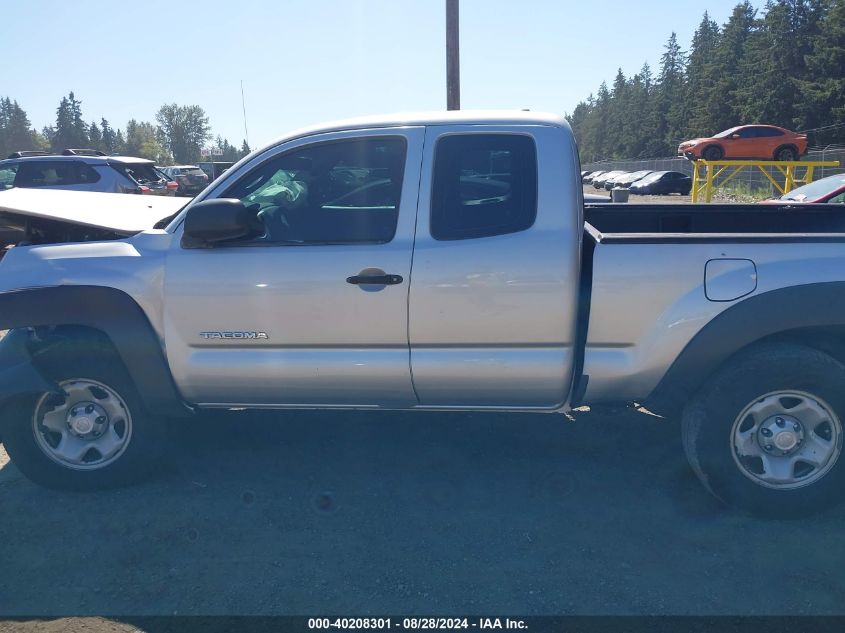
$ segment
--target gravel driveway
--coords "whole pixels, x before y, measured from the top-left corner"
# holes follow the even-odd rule
[[[845,548],[842,544],[843,509],[800,522],[761,521],[726,511],[706,494],[684,463],[675,422],[632,411],[617,414],[580,413],[574,423],[556,415],[362,412],[234,413],[174,424],[172,444],[182,447],[181,456],[147,485],[100,494],[66,494],[39,489],[23,479],[0,451],[0,615],[215,614],[822,614],[845,613]],[[769,581],[790,588],[773,598]]]

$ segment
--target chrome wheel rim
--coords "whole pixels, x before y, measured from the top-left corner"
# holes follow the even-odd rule
[[[36,404],[31,427],[38,446],[48,457],[61,466],[75,470],[97,470],[105,467],[116,461],[125,451],[131,440],[132,430],[132,418],[128,407],[122,397],[110,387],[97,381],[86,379],[70,379],[59,383],[60,392],[43,395]]]
[[[766,394],[749,403],[735,420],[731,431],[732,453],[735,462],[742,473],[757,484],[765,487],[779,489],[795,489],[816,483],[830,471],[841,453],[843,440],[842,423],[829,404],[817,397],[805,392],[795,391],[779,391]]]

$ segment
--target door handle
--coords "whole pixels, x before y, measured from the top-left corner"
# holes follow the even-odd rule
[[[360,284],[379,285],[395,285],[403,282],[403,276],[392,274],[383,274],[381,275],[359,275],[351,276],[346,279],[347,283],[358,285]]]

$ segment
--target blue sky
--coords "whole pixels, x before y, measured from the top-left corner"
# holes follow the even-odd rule
[[[17,99],[37,128],[53,123],[59,99],[72,90],[81,101],[86,121],[105,117],[122,128],[130,118],[151,121],[162,103],[200,104],[209,115],[213,130],[238,145],[244,136],[240,84],[244,82],[250,143],[254,147],[266,144],[290,129],[325,120],[374,113],[445,108],[445,0],[148,0],[129,2],[110,0],[30,0],[3,3],[0,36],[6,58],[0,78],[0,95]],[[666,40],[673,29],[686,49],[705,8],[722,25],[738,0],[640,0],[635,3],[618,0],[521,0],[461,0],[461,50],[462,108],[526,108],[563,113],[571,110],[604,80],[611,82],[619,65],[628,76],[648,60],[655,71]]]

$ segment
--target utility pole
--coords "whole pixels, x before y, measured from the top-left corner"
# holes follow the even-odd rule
[[[446,46],[447,68],[447,110],[460,110],[460,66],[459,43],[459,0],[446,0]]]

